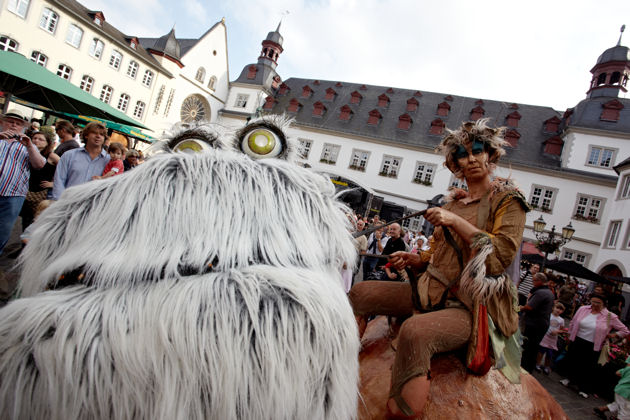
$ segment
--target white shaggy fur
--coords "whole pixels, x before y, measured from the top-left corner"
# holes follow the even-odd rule
[[[338,269],[344,261],[352,264],[356,254],[341,205],[334,199],[334,188],[328,180],[305,169],[274,159],[254,161],[238,153],[212,150],[201,154],[159,154],[127,174],[71,188],[36,221],[35,232],[21,259],[23,269],[19,284],[21,297],[0,310],[0,411],[3,417],[19,419],[350,419],[356,418],[359,339],[351,309],[343,290]],[[76,269],[85,274],[80,284],[52,291],[60,276]],[[213,272],[205,272],[210,262]]]

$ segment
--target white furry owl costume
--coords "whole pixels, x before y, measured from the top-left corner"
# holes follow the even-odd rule
[[[333,185],[321,176],[280,159],[253,159],[259,152],[266,156],[285,157],[290,151],[281,129],[269,121],[255,121],[236,133],[218,133],[210,126],[177,129],[169,145],[176,149],[208,149],[196,154],[160,152],[129,173],[71,188],[36,221],[35,232],[21,259],[20,297],[0,310],[0,414],[7,419],[351,419],[356,417],[359,341],[352,311],[342,288],[338,269],[344,261],[353,262],[356,254],[341,205],[335,200]]]

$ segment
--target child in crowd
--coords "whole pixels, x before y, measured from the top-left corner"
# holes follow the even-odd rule
[[[124,172],[124,167],[123,163],[122,158],[125,154],[125,148],[119,143],[111,143],[108,150],[110,156],[110,160],[105,167],[102,176],[94,176],[93,179],[101,179],[108,178],[120,174]]]
[[[615,400],[613,403],[599,407],[595,407],[593,410],[598,417],[605,419],[607,418],[606,413],[608,411],[619,420],[630,420],[630,356],[626,360],[626,367],[621,369],[616,372],[617,376],[621,377],[617,385],[614,389],[615,396]]]
[[[536,370],[540,372],[543,371],[547,376],[550,372],[550,365],[554,352],[557,351],[557,336],[564,328],[564,319],[560,316],[565,309],[564,305],[557,301],[554,305],[550,318],[550,322],[548,330],[540,343],[540,347],[537,359]],[[544,358],[544,368],[541,364],[543,356]]]

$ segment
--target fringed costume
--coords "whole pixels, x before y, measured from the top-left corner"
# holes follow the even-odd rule
[[[359,344],[356,325],[337,270],[345,262],[351,267],[357,256],[342,205],[334,197],[334,188],[328,179],[283,160],[291,149],[280,128],[265,120],[253,122],[237,133],[205,127],[180,127],[164,150],[127,174],[70,188],[36,221],[34,235],[22,254],[21,296],[0,310],[0,412],[5,419],[218,419],[351,419],[356,418]],[[173,149],[200,153],[172,153]]]

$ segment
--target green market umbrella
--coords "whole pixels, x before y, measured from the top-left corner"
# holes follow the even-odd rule
[[[18,104],[60,117],[75,120],[75,122],[80,121],[87,123],[92,122],[99,122],[105,125],[109,129],[122,133],[128,136],[136,138],[149,143],[153,143],[156,139],[148,135],[143,133],[136,127],[118,123],[109,120],[83,115],[77,115],[58,111],[17,98],[12,98],[12,101]]]
[[[142,128],[147,128],[125,114],[106,104],[62,78],[17,53],[0,51],[0,90],[23,100],[58,111],[79,115],[87,115],[102,119],[106,119],[114,122]]]

